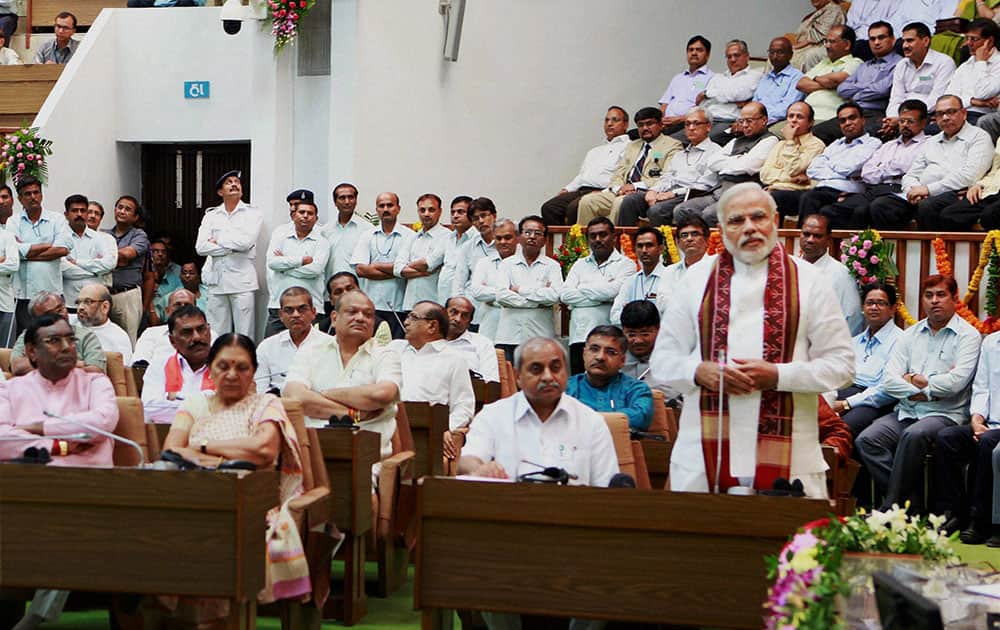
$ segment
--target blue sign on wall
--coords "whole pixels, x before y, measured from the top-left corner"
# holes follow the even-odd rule
[[[184,95],[185,99],[206,99],[210,97],[210,81],[184,81]]]

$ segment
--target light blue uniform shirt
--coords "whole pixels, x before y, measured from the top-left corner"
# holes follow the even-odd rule
[[[1000,331],[986,337],[982,344],[975,377],[973,382],[970,406],[970,415],[978,414],[984,417],[989,428],[1000,428],[1000,396],[993,397],[991,389],[1000,387]]]
[[[849,193],[858,193],[863,191],[863,186],[859,176],[863,166],[882,144],[879,140],[866,133],[849,142],[845,138],[841,138],[832,143],[818,156],[812,160],[806,171],[807,175],[814,180],[817,187],[826,187]]]
[[[28,261],[24,259],[33,244],[48,243],[56,247],[65,247],[68,251],[72,246],[69,227],[64,216],[48,211],[42,211],[37,222],[33,223],[22,208],[8,222],[8,231],[13,231],[18,242],[21,261],[17,276],[16,294],[18,299],[30,299],[43,290],[62,294],[61,259],[46,261]]]
[[[779,72],[771,71],[765,74],[757,85],[752,100],[762,103],[766,107],[768,114],[768,125],[786,119],[786,109],[793,103],[804,99],[805,95],[796,88],[798,81],[804,76],[802,72],[789,64]]]
[[[892,352],[903,331],[891,320],[872,336],[869,328],[853,338],[852,342],[855,355],[855,385],[866,388],[861,392],[846,398],[851,407],[868,406],[877,408],[887,406],[896,402],[895,398],[885,393],[883,386],[883,374]]]
[[[395,263],[398,254],[405,243],[414,238],[415,234],[411,229],[397,222],[390,234],[385,234],[380,226],[366,232],[362,232],[351,259],[351,265],[382,263]],[[376,310],[385,311],[402,311],[406,281],[401,278],[378,280],[360,278],[360,287],[374,303]]]
[[[944,416],[959,424],[967,422],[969,417],[970,385],[977,365],[981,341],[979,332],[955,313],[948,323],[934,334],[928,325],[926,319],[907,329],[897,342],[885,371],[884,388],[886,393],[900,400],[897,410],[899,420],[931,416]],[[921,389],[902,379],[904,374],[921,374],[928,378],[928,386]],[[908,397],[920,393],[927,395],[928,401],[911,401]]]

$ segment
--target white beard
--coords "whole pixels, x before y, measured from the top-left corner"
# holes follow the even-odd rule
[[[733,257],[741,263],[751,266],[755,265],[765,260],[773,250],[777,243],[777,230],[773,230],[771,235],[765,238],[765,243],[764,247],[751,251],[744,250],[727,238],[723,232],[723,244]],[[740,240],[743,241],[746,237]]]

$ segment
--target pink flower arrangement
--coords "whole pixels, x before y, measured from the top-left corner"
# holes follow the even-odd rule
[[[840,259],[859,285],[868,284],[893,278],[899,273],[893,261],[893,243],[882,240],[877,231],[869,228],[861,232],[843,240],[840,245],[841,252]]]
[[[298,36],[298,25],[315,3],[315,0],[268,0],[268,10],[272,25],[271,33],[274,38],[274,51],[276,55],[286,46],[292,43]]]
[[[0,139],[0,170],[3,174],[4,180],[11,179],[15,185],[22,177],[33,176],[44,183],[47,179],[47,168],[46,157],[52,154],[51,141],[40,137],[37,128],[24,127]]]

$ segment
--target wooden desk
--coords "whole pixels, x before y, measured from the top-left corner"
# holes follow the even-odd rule
[[[257,594],[264,584],[266,512],[278,503],[277,472],[241,473],[175,472],[118,468],[108,469],[51,467],[5,464],[0,466],[0,587],[34,587],[110,592],[135,592],[228,598],[237,602],[228,628],[254,628]]]
[[[414,606],[423,610],[423,629],[448,627],[454,608],[585,618],[720,627],[759,628],[767,585],[764,555],[776,553],[798,526],[830,513],[827,501],[768,497],[735,497],[669,492],[462,481],[429,477],[418,487],[419,529]]]
[[[671,443],[645,439],[640,441],[641,446],[643,451],[651,483],[653,489],[665,489],[669,474],[669,460],[672,447]]]
[[[347,625],[353,625],[366,615],[368,602],[365,592],[365,537],[372,529],[372,466],[380,460],[380,436],[375,432],[360,430],[321,428],[317,430],[331,487],[331,504],[333,521],[346,536],[342,547],[345,566],[343,593],[332,594],[324,607],[324,618],[340,619]]]

